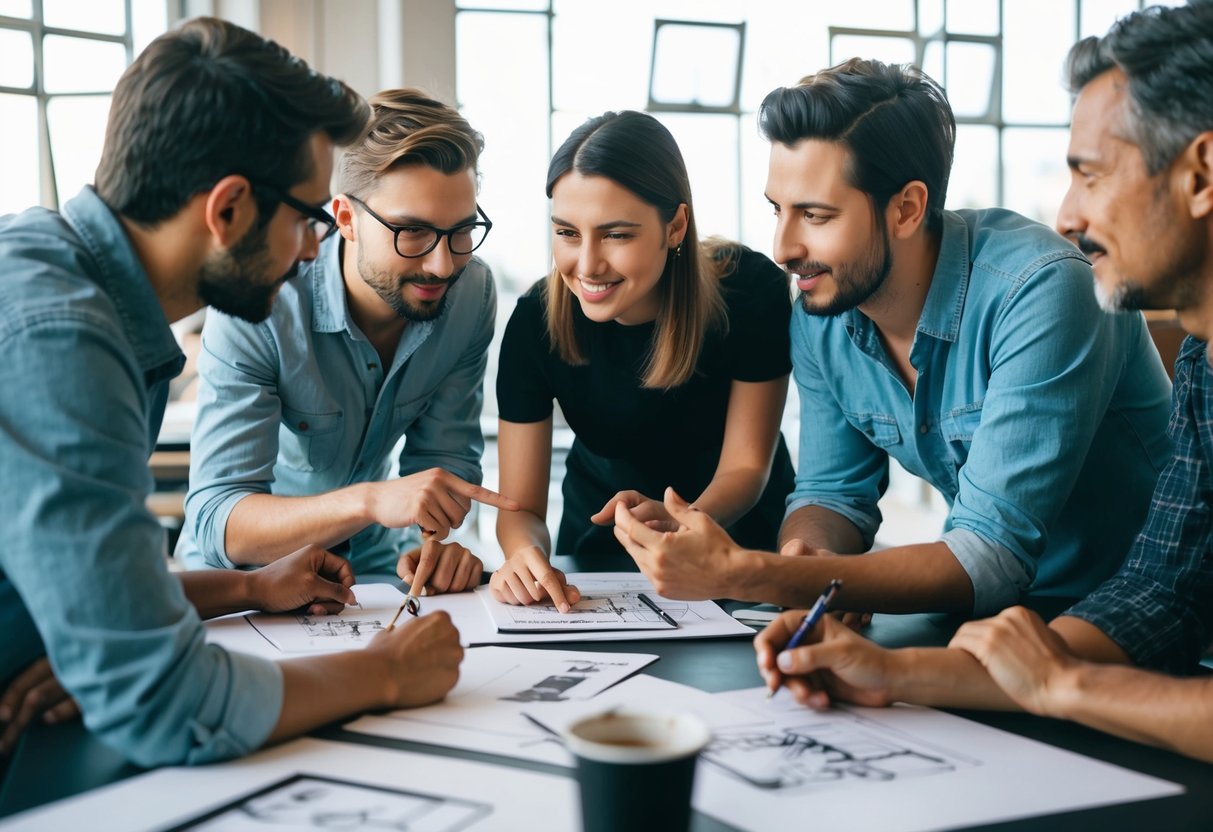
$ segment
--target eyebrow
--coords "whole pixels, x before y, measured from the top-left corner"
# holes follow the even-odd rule
[[[792,204],[792,208],[796,210],[817,210],[840,211],[841,209],[837,206],[827,203],[815,201],[800,201]],[[779,207],[777,202],[764,194],[765,197],[772,206]]]
[[[440,228],[436,224],[429,220],[409,215],[398,215],[384,212],[380,212],[383,217],[394,225],[421,225],[431,227]],[[478,216],[474,213],[454,223],[449,227],[454,228],[477,221]]]
[[[618,228],[636,228],[641,227],[641,223],[623,220],[614,220],[595,226],[595,230],[610,230]],[[576,228],[575,224],[552,215],[550,220],[555,224],[570,228]]]

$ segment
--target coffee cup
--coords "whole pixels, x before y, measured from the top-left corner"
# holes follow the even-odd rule
[[[645,830],[680,831],[689,828],[691,812],[690,803],[697,757],[712,737],[705,722],[692,715],[617,708],[609,712],[579,719],[564,730],[565,745],[577,760],[576,776],[581,796],[581,813],[584,832],[641,832]]]

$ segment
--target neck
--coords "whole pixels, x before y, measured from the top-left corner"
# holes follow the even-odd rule
[[[388,338],[398,337],[408,322],[401,317],[362,279],[357,262],[357,243],[346,240],[342,245],[341,270],[350,315],[363,334],[377,344]]]
[[[136,224],[123,217],[119,218],[165,314],[167,320],[171,323],[190,315],[204,305],[197,293],[198,274],[206,255],[205,239],[194,233],[196,219],[189,214],[202,204],[196,199],[176,215],[150,228]]]
[[[923,231],[906,240],[891,240],[893,266],[882,288],[860,307],[860,311],[874,323],[885,338],[898,343],[912,343],[923,310],[938,258],[940,242],[938,238]]]

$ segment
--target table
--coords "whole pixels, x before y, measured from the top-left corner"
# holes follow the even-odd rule
[[[1187,793],[1179,796],[978,827],[1003,832],[1056,829],[1076,832],[1126,828],[1153,829],[1193,829],[1213,826],[1213,766],[1167,752],[1134,744],[1076,725],[1019,714],[955,712],[982,723],[1184,785]],[[141,772],[90,736],[78,721],[58,726],[34,726],[18,746],[0,794],[0,817],[128,777]],[[541,648],[654,653],[662,657],[643,672],[714,692],[761,685],[751,646],[744,638],[685,641],[583,642],[532,646]],[[954,618],[937,615],[881,616],[876,617],[867,635],[884,645],[940,645],[946,643],[957,623]],[[313,732],[316,737],[507,764],[550,773],[569,775],[566,769],[526,761],[347,732],[338,723]],[[698,832],[717,832],[731,828],[697,813],[692,828]]]

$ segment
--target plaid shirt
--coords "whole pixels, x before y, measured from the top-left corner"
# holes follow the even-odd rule
[[[1168,431],[1174,444],[1173,457],[1157,482],[1146,521],[1120,571],[1066,613],[1094,624],[1125,650],[1137,665],[1179,673],[1191,673],[1213,637],[1213,410],[1213,373],[1206,356],[1207,344],[1190,337],[1183,344],[1176,362],[1172,413]]]

